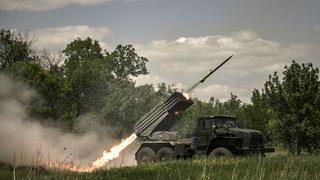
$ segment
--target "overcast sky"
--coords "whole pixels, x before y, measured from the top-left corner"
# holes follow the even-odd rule
[[[212,96],[225,100],[232,92],[245,101],[249,101],[253,88],[262,88],[264,82],[268,79],[268,75],[274,71],[282,71],[285,64],[289,64],[293,59],[299,62],[310,62],[319,67],[320,63],[320,0],[196,0],[0,0],[0,24],[2,28],[26,31],[37,36],[36,46],[42,47],[56,51],[64,48],[67,43],[78,37],[85,37],[89,36],[100,41],[102,46],[110,51],[118,44],[130,43],[135,46],[140,55],[147,57],[150,61],[147,66],[151,74],[137,78],[137,84],[151,83],[155,84],[161,82],[174,83],[180,88],[186,88],[190,86],[205,73],[233,53],[234,58],[218,72],[194,92],[193,96],[205,100]]]

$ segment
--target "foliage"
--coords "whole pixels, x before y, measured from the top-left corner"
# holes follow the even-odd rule
[[[104,101],[103,97],[107,96],[108,90],[109,82],[112,78],[109,66],[101,59],[93,59],[95,60],[86,61],[82,62],[73,72],[65,77],[64,92],[65,102],[69,104],[67,105],[75,109],[69,109],[74,111],[77,117],[81,114],[93,111],[98,111],[103,107]]]
[[[95,41],[88,37],[89,38],[87,38],[83,40],[79,38],[76,39],[67,45],[63,52],[66,57],[65,63],[65,67],[66,75],[68,76],[72,76],[68,73],[71,73],[76,70],[77,67],[81,66],[82,63],[86,61],[98,59],[103,59],[102,50],[98,42],[99,41]]]
[[[118,45],[114,51],[110,53],[106,53],[106,57],[107,59],[110,63],[112,68],[113,68],[113,72],[117,78],[123,80],[127,80],[132,76],[136,77],[136,76],[148,73],[146,68],[146,64],[148,61],[148,59],[144,57],[138,55],[135,51],[134,47],[131,45]]]
[[[64,94],[67,111],[64,114],[66,119],[74,119],[85,113],[94,112],[100,112],[104,115],[106,124],[114,126],[122,131],[117,133],[119,138],[123,134],[128,133],[137,119],[137,115],[141,116],[146,110],[144,109],[137,109],[141,103],[148,100],[148,95],[154,93],[153,88],[147,88],[145,92],[140,92],[144,89],[141,87],[135,87],[134,83],[130,80],[130,76],[134,76],[147,73],[145,65],[146,58],[138,56],[132,45],[118,45],[116,49],[110,53],[105,50],[104,54],[98,42],[89,38],[83,39],[79,38],[70,43],[63,52],[67,58],[64,66],[65,78]],[[150,103],[152,106],[154,103]],[[141,96],[146,94],[146,96]]]
[[[274,75],[269,77],[269,81],[266,82],[265,87],[265,93],[269,104],[276,117],[275,127],[281,140],[288,146],[290,152],[294,154],[299,154],[304,150],[310,152],[314,152],[314,150],[319,148],[320,138],[320,128],[319,130],[320,122],[319,118],[320,112],[320,105],[319,72],[318,68],[314,68],[311,63],[298,64],[294,60],[290,66],[285,66],[284,74],[281,82],[278,75],[275,71]]]
[[[37,59],[34,55],[34,51],[35,51],[32,47],[32,41],[27,38],[29,37],[25,34],[20,33],[16,33],[13,31],[2,29],[0,31],[0,71],[4,69],[6,67],[16,62],[25,61],[31,61]]]

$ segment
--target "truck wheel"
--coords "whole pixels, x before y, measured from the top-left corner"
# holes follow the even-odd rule
[[[138,165],[150,162],[154,162],[156,158],[155,152],[150,148],[148,147],[142,147],[144,148],[140,149],[136,156],[137,163]]]
[[[232,157],[233,155],[231,151],[226,148],[222,147],[218,147],[218,148],[213,149],[211,153],[208,155],[211,157]]]
[[[160,161],[164,161],[173,160],[174,158],[174,150],[173,152],[172,148],[166,147],[161,148],[159,151],[158,149],[157,156],[157,160]]]

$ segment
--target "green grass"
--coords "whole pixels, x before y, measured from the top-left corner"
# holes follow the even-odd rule
[[[193,179],[253,179],[295,179],[299,180],[306,179],[320,179],[320,156],[307,156],[291,157],[279,155],[264,158],[252,157],[244,157],[225,159],[208,159],[204,158],[187,161],[176,161],[161,163],[148,164],[135,167],[127,167],[108,170],[102,170],[91,173],[77,173],[65,171],[51,170],[47,170],[43,168],[21,167],[16,168],[16,178],[19,179],[149,179],[159,179],[168,180],[172,179],[176,180]],[[0,164],[0,179],[12,179],[12,167],[5,164]]]

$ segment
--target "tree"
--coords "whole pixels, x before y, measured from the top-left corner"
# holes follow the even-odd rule
[[[93,112],[91,111],[97,112],[101,110],[104,104],[104,100],[109,91],[109,83],[113,78],[111,74],[109,65],[104,62],[103,59],[93,59],[95,60],[86,61],[82,62],[69,76],[66,76],[66,79],[63,91],[64,91],[64,98],[65,104],[69,104],[68,105],[69,112],[73,112],[73,119],[84,113]]]
[[[89,36],[88,38],[82,40],[82,39],[78,38],[73,41],[67,45],[65,49],[62,51],[66,57],[65,63],[65,67],[66,75],[71,77],[70,73],[72,74],[73,71],[84,62],[86,61],[98,59],[102,59],[103,57],[102,50],[99,43],[95,40],[92,40]]]
[[[265,87],[265,95],[267,96],[269,105],[275,113],[276,119],[276,129],[283,143],[287,146],[292,154],[299,154],[304,150],[309,152],[313,152],[320,147],[320,118],[320,100],[319,77],[319,72],[318,68],[314,68],[311,63],[298,64],[294,60],[290,66],[285,66],[282,80],[281,82],[278,75],[275,71],[274,75],[269,77],[269,81],[266,82]]]
[[[146,58],[138,56],[132,45],[118,45],[114,52],[109,53],[105,49],[104,54],[97,40],[96,42],[90,38],[82,39],[78,38],[69,44],[63,52],[66,57],[65,65],[63,66],[65,78],[65,85],[63,90],[64,94],[64,101],[67,105],[66,109],[69,109],[63,115],[65,119],[74,119],[80,116],[81,114],[91,112],[98,112],[102,111],[103,107],[108,106],[108,102],[112,99],[114,104],[122,103],[126,103],[129,105],[126,101],[121,101],[120,95],[126,97],[131,100],[130,95],[134,97],[136,90],[131,79],[131,76],[135,76],[147,73],[145,62],[147,62]],[[123,120],[124,116],[118,117],[112,116],[115,118],[110,120],[109,116],[105,116],[111,122],[117,118],[118,122],[114,124],[124,123],[127,126],[132,121],[127,118],[127,124]],[[110,105],[110,109],[104,113],[109,115],[115,106]],[[124,112],[120,113],[130,116]],[[116,87],[121,87],[124,89],[119,89]],[[117,93],[122,92],[121,95]]]
[[[108,82],[113,78],[110,65],[105,60],[99,42],[88,37],[85,39],[78,38],[67,45],[63,52],[66,57],[65,63],[63,67],[63,72],[65,81],[63,89],[63,94],[65,109],[65,111],[62,118],[68,120],[75,119],[84,113],[100,111],[104,103],[104,98],[108,91]]]
[[[2,70],[6,67],[15,63],[15,62],[26,61],[31,61],[35,59],[36,58],[34,53],[35,51],[32,47],[32,41],[28,38],[27,34],[17,33],[14,32],[9,30],[1,29],[0,32],[0,70]]]
[[[107,59],[111,64],[113,68],[113,72],[116,76],[119,79],[126,80],[130,78],[130,76],[134,76],[135,77],[139,75],[146,74],[147,74],[146,62],[148,62],[148,59],[144,57],[138,55],[132,45],[118,45],[114,51],[110,53],[106,53],[107,55]]]

